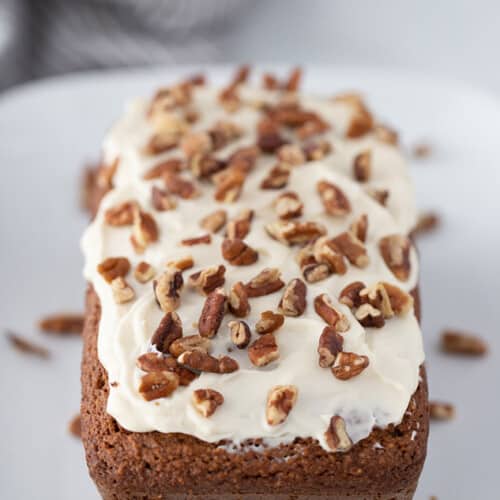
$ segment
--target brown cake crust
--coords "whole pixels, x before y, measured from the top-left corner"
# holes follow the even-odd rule
[[[375,429],[370,436],[358,443],[347,453],[328,453],[313,439],[297,438],[294,442],[276,447],[256,449],[235,453],[231,453],[213,443],[204,442],[192,436],[176,433],[166,434],[158,432],[135,433],[124,430],[106,411],[109,383],[107,374],[97,357],[97,337],[101,310],[99,300],[91,286],[88,291],[82,367],[82,402],[81,406],[82,436],[90,473],[104,499],[167,499],[202,498],[206,500],[220,498],[249,499],[307,499],[311,498],[354,499],[412,499],[426,455],[428,428],[428,402],[425,369],[421,368],[421,382],[411,400],[406,414],[401,424],[383,430]]]

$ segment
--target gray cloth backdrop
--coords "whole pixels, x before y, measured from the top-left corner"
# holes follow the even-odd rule
[[[95,68],[162,63],[201,62],[217,60],[219,55],[217,40],[220,34],[228,28],[231,19],[242,6],[245,0],[0,0],[0,84],[1,88],[29,79],[68,72]]]

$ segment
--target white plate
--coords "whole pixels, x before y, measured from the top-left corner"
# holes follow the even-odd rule
[[[198,68],[165,68],[161,69],[83,74],[26,85],[0,96],[0,327],[10,327],[46,344],[54,354],[49,362],[27,358],[11,350],[2,336],[0,352],[0,429],[0,494],[4,499],[90,499],[98,496],[86,472],[81,445],[66,433],[66,424],[79,407],[79,369],[81,344],[79,339],[49,339],[35,332],[34,319],[50,311],[81,310],[85,285],[80,275],[82,264],[78,241],[87,219],[78,209],[78,182],[84,161],[97,158],[103,133],[120,112],[126,97],[151,93],[159,85]],[[304,87],[329,94],[351,88],[362,90],[383,119],[398,126],[407,145],[421,139],[430,139],[436,148],[431,158],[414,163],[413,171],[421,207],[437,209],[445,221],[439,232],[421,239],[423,313],[431,396],[456,403],[458,416],[453,422],[433,425],[429,453],[416,498],[427,499],[432,493],[442,499],[498,498],[498,459],[500,408],[498,384],[500,341],[498,309],[500,266],[500,185],[499,144],[500,103],[490,96],[463,85],[398,73],[344,68],[310,68]],[[489,340],[493,351],[485,360],[462,360],[440,354],[437,348],[438,331],[445,325],[478,331]],[[229,78],[226,68],[211,68],[212,81]]]

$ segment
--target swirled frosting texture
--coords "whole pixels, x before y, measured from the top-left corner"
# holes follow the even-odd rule
[[[409,232],[415,221],[413,191],[404,160],[396,147],[381,141],[371,133],[357,139],[343,138],[352,111],[345,103],[303,96],[302,105],[321,114],[322,118],[334,126],[321,136],[331,142],[333,152],[321,160],[293,167],[286,190],[298,193],[304,202],[303,220],[321,222],[332,237],[344,231],[362,214],[367,214],[369,224],[366,247],[370,262],[363,270],[349,264],[346,275],[333,274],[325,280],[307,284],[307,308],[299,318],[286,317],[284,326],[275,333],[280,352],[280,360],[259,369],[250,363],[246,350],[235,349],[230,340],[227,323],[235,318],[226,313],[218,333],[213,340],[213,355],[230,354],[239,363],[239,370],[229,374],[203,373],[187,387],[180,387],[169,397],[146,402],[137,390],[143,373],[136,365],[137,357],[151,349],[150,340],[164,314],[157,305],[151,283],[141,284],[132,277],[126,277],[136,294],[135,300],[121,305],[115,303],[110,286],[95,269],[107,257],[126,256],[134,267],[140,261],[147,261],[160,273],[168,262],[191,254],[195,263],[192,272],[217,264],[226,265],[226,291],[237,281],[247,282],[265,267],[280,268],[284,283],[301,276],[295,257],[298,249],[269,238],[264,226],[277,219],[272,203],[281,191],[259,189],[260,183],[277,159],[269,154],[261,156],[246,180],[240,199],[233,203],[220,203],[214,200],[213,185],[200,183],[201,196],[191,200],[178,199],[176,210],[157,212],[151,204],[151,185],[163,186],[161,180],[143,180],[143,174],[161,160],[179,154],[178,150],[151,157],[142,152],[153,131],[148,118],[148,102],[141,100],[129,104],[124,116],[110,131],[104,143],[104,157],[109,163],[119,156],[119,165],[114,178],[114,188],[103,199],[97,214],[81,241],[86,260],[84,274],[99,296],[102,308],[98,340],[98,354],[111,382],[107,410],[124,428],[133,431],[183,432],[210,442],[228,439],[237,444],[249,438],[263,438],[271,444],[290,441],[298,436],[316,438],[328,450],[324,435],[332,415],[343,416],[348,434],[354,443],[369,435],[373,427],[399,423],[419,382],[419,367],[424,359],[420,329],[413,311],[391,319],[380,329],[362,327],[348,307],[338,301],[340,291],[349,283],[359,280],[369,285],[384,280],[410,292],[417,284],[418,265],[415,251],[410,252],[411,273],[407,282],[398,281],[379,254],[378,241],[386,235]],[[359,375],[345,381],[336,379],[329,369],[319,368],[317,350],[319,337],[326,323],[314,311],[313,300],[320,293],[328,293],[335,307],[349,318],[350,327],[344,336],[344,350],[369,357],[369,366]],[[221,257],[222,232],[212,235],[211,245],[181,246],[181,240],[205,233],[198,225],[202,216],[224,207],[230,219],[247,207],[255,211],[251,232],[244,240],[259,253],[258,262],[250,266],[232,266]],[[255,144],[259,111],[249,105],[229,115],[218,105],[216,89],[201,87],[194,90],[192,106],[200,113],[193,130],[205,130],[218,120],[227,119],[239,125],[244,133],[240,138],[215,154],[223,158],[241,146]],[[127,200],[136,200],[146,212],[152,213],[159,227],[159,240],[148,246],[142,255],[137,255],[130,243],[130,227],[112,227],[106,224],[104,214],[107,209]],[[268,391],[275,385],[291,385],[298,389],[297,402],[285,422],[277,426],[269,426],[264,415]],[[365,192],[366,186],[352,180],[353,156],[368,148],[372,153],[372,176],[367,186],[390,191],[387,207],[383,207]],[[327,215],[315,188],[319,180],[329,181],[341,188],[351,203],[352,211],[342,218]],[[204,297],[185,286],[177,312],[183,323],[184,335],[196,334]],[[209,418],[202,417],[191,405],[192,392],[199,388],[212,388],[224,395],[224,404]],[[244,320],[253,328],[263,310],[276,310],[283,292],[278,292],[251,300],[251,314]],[[272,101],[278,99],[278,93],[243,87],[240,93],[248,100]]]

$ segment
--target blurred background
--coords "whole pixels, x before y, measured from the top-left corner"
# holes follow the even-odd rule
[[[82,70],[166,63],[233,62],[243,61],[320,63],[400,68],[456,78],[500,92],[500,69],[496,61],[496,51],[500,44],[500,3],[494,0],[423,0],[417,1],[375,0],[126,0],[0,0],[0,89],[28,80]]]

